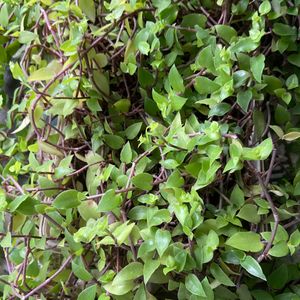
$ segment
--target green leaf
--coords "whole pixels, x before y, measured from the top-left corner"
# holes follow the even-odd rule
[[[114,235],[117,241],[118,245],[120,245],[128,238],[132,231],[135,225],[134,223],[129,224],[129,221],[127,221],[127,222],[119,226],[113,231],[113,235]]]
[[[259,13],[262,15],[268,14],[271,10],[272,7],[271,6],[270,2],[267,0],[265,0],[260,4],[259,9]]]
[[[133,280],[143,275],[143,264],[139,262],[131,262],[120,271],[116,276],[113,281],[113,284],[120,284],[125,281],[132,280]]]
[[[111,190],[107,190],[101,199],[98,206],[98,212],[107,212],[111,211],[120,206],[120,205],[122,201],[122,196],[120,195],[116,195],[114,190],[110,189]]]
[[[29,78],[28,76],[28,80],[29,82],[36,81],[45,81],[53,79],[54,76],[59,73],[62,68],[62,66],[57,60],[53,60],[45,67],[39,69],[30,74]]]
[[[197,277],[196,275],[192,274],[188,274],[188,275],[185,279],[185,285],[186,289],[194,295],[202,297],[206,297],[206,294],[200,281]]]
[[[274,257],[283,257],[288,255],[289,253],[289,248],[286,242],[287,241],[280,241],[273,246],[268,253],[270,255]]]
[[[259,56],[254,56],[250,58],[250,68],[253,75],[253,76],[257,82],[261,83],[261,79],[263,71],[265,64],[265,56],[262,54],[257,55]]]
[[[95,89],[99,90],[101,90],[99,91],[107,96],[111,93],[110,92],[109,77],[108,77],[104,74],[102,70],[98,69],[98,70],[93,71],[93,75],[94,81],[93,79],[93,84],[95,87]]]
[[[94,1],[86,0],[79,0],[79,6],[83,13],[93,22],[95,22],[96,13],[96,9],[95,6]]]
[[[214,63],[213,54],[211,45],[210,45],[201,50],[197,56],[196,61],[196,65],[199,69],[203,68],[207,68],[210,72],[214,73],[215,72],[215,68]]]
[[[149,55],[148,54],[150,50],[150,48],[149,44],[145,41],[140,41],[138,44],[138,48],[141,53],[145,55]]]
[[[131,147],[129,142],[127,142],[123,147],[122,152],[121,150],[120,157],[121,161],[127,164],[129,164],[131,162],[132,158],[132,152]]]
[[[234,88],[238,88],[245,85],[247,81],[247,80],[250,76],[250,73],[244,70],[239,70],[235,72],[234,71],[233,76]]]
[[[298,78],[296,74],[293,74],[289,76],[286,81],[286,85],[288,89],[288,90],[296,88],[300,85],[299,84]]]
[[[278,266],[268,277],[268,283],[272,289],[279,289],[277,290],[284,288],[284,287],[290,279],[289,278],[289,272],[288,265],[285,263],[282,264]]]
[[[209,117],[214,116],[222,116],[226,114],[232,107],[232,106],[227,103],[220,103],[216,105],[209,111]]]
[[[117,295],[119,296],[127,294],[130,291],[134,288],[135,284],[133,280],[129,280],[116,284],[115,284],[112,282],[103,285],[103,288],[108,292],[113,295]]]
[[[279,138],[282,138],[284,134],[283,130],[281,129],[282,128],[276,125],[270,125],[269,127],[276,133]]]
[[[216,30],[218,35],[224,40],[228,43],[230,43],[231,39],[237,36],[237,32],[236,31],[233,27],[226,25],[215,25]]]
[[[27,196],[26,200],[21,203],[16,210],[19,213],[25,215],[29,215],[27,216],[33,215],[37,213],[36,208],[35,206],[40,203],[40,201],[30,196]]]
[[[187,100],[188,99],[177,95],[172,92],[169,94],[169,98],[171,101],[171,105],[174,111],[179,111],[183,106],[186,102]]]
[[[160,266],[160,262],[158,260],[146,259],[143,270],[144,282],[146,285],[152,275],[158,268]]]
[[[130,140],[134,139],[138,134],[141,128],[143,123],[142,122],[138,122],[136,123],[135,123],[127,127],[125,131],[126,137]]]
[[[280,23],[275,23],[272,30],[273,30],[274,33],[280,36],[296,36],[297,32],[297,31],[296,27],[292,27],[286,24]]]
[[[232,281],[227,275],[216,263],[212,263],[210,269],[211,274],[215,277],[216,281],[217,280],[222,284],[228,286],[235,286],[235,285]]]
[[[250,37],[241,37],[243,38],[239,38],[238,42],[231,46],[231,51],[234,52],[250,52],[254,50],[258,47],[258,44],[253,41]]]
[[[6,3],[4,3],[1,8],[0,11],[0,25],[4,27],[8,27],[7,26],[9,23],[9,15],[7,7],[9,5]]]
[[[249,273],[254,276],[266,281],[266,278],[259,264],[254,258],[250,256],[246,256],[246,258],[245,259],[241,261],[241,266]],[[250,241],[249,242],[250,244]]]
[[[153,179],[151,174],[147,173],[142,173],[133,177],[132,180],[133,185],[140,189],[144,190],[149,191],[152,189]]]
[[[243,153],[242,155],[243,159],[248,160],[265,160],[271,153],[273,149],[273,143],[271,138],[265,139],[262,143],[257,146],[253,148],[243,148]]]
[[[236,215],[240,218],[252,223],[257,224],[260,222],[260,216],[258,215],[257,206],[253,204],[245,204],[240,210],[238,214]]]
[[[29,197],[29,195],[20,195],[22,196],[17,196],[13,201],[9,203],[8,207],[7,207],[10,212],[15,212],[19,207],[22,203],[26,202],[26,201]]]
[[[165,222],[168,223],[172,218],[168,209],[162,209],[158,210],[156,206],[156,208],[150,209],[147,210],[147,223],[149,227],[156,226],[161,224]]]
[[[219,89],[220,87],[221,86],[208,78],[203,76],[198,76],[200,77],[197,77],[194,84],[196,91],[200,94],[210,94]]]
[[[184,88],[183,80],[177,69],[175,65],[173,65],[170,70],[168,75],[168,79],[172,88],[173,88],[175,92],[182,93],[185,91],[185,86]]]
[[[85,200],[87,201],[82,201],[80,205],[78,207],[78,211],[81,217],[86,221],[87,221],[92,218],[93,219],[98,219],[100,216],[99,212],[97,212],[97,208],[98,206],[96,202],[92,200]]]
[[[7,248],[12,247],[12,237],[10,232],[8,232],[2,239],[0,243],[0,246],[3,248]]]
[[[140,84],[143,88],[151,87],[154,83],[154,79],[152,74],[144,68],[140,67],[138,70],[138,80]]]
[[[86,269],[83,263],[81,258],[76,258],[76,262],[74,261],[72,261],[72,271],[76,277],[84,281],[90,281],[93,277]]]
[[[21,44],[27,44],[31,42],[37,38],[38,36],[38,35],[30,31],[29,31],[24,30],[20,32],[19,39],[18,39]]]
[[[237,95],[237,102],[243,110],[245,112],[249,111],[248,110],[249,104],[252,99],[252,91],[249,89],[245,91],[239,91]]]
[[[74,208],[80,205],[81,201],[83,197],[82,194],[75,190],[69,190],[61,192],[58,196],[57,196],[53,202],[53,206],[58,209],[65,209]]]
[[[117,150],[121,148],[125,142],[123,138],[117,135],[111,135],[105,134],[107,135],[103,135],[103,138],[106,144],[111,148],[115,150]]]
[[[230,198],[230,202],[234,204],[235,205],[240,208],[244,203],[245,202],[245,198],[244,193],[237,184],[236,184],[233,190],[232,191]]]
[[[171,242],[171,235],[169,231],[165,230],[158,229],[155,234],[155,243],[157,251],[160,257],[162,256],[168,247],[170,242]]]
[[[300,67],[300,53],[296,53],[298,54],[292,54],[288,56],[288,61],[292,64],[298,67]]]
[[[260,240],[260,235],[256,233],[252,232],[238,232],[234,234],[226,241],[226,245],[227,245],[240,250],[252,252],[258,252],[262,250],[263,248],[263,244]]]
[[[99,68],[104,68],[108,63],[108,61],[107,56],[103,53],[97,53],[93,58],[93,60],[95,60],[97,64],[97,66],[101,67]]]
[[[62,178],[67,175],[73,172],[75,170],[72,168],[70,168],[71,162],[73,158],[73,155],[69,155],[60,161],[59,166],[55,168],[55,173],[54,175],[55,179],[59,179]]]
[[[114,106],[118,112],[125,113],[127,113],[129,111],[131,104],[130,100],[128,99],[122,99],[118,100],[118,101],[114,103]]]
[[[96,295],[97,288],[97,284],[95,284],[93,285],[88,287],[81,292],[78,296],[77,300],[83,300],[94,299]]]

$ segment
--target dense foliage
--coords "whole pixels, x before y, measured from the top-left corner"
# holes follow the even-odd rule
[[[300,173],[299,169],[300,105],[300,33],[299,0],[227,1],[116,0],[108,1],[0,0],[0,80],[1,94],[0,135],[1,151],[0,228],[2,256],[0,279],[1,299],[161,299],[279,299],[300,299],[299,246],[300,242],[299,219]]]

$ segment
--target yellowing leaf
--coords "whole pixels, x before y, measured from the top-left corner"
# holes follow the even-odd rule
[[[289,132],[291,133],[284,134],[282,137],[283,140],[289,141],[293,141],[299,138],[300,138],[300,132]]]

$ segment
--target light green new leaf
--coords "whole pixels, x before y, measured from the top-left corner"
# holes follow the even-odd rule
[[[273,149],[273,143],[271,138],[268,138],[262,142],[257,146],[253,148],[249,148],[245,147],[243,149],[242,158],[246,160],[264,160],[269,157]]]

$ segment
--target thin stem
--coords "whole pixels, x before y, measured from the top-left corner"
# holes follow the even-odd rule
[[[23,297],[22,300],[26,300],[27,299],[31,296],[38,292],[40,290],[45,287],[57,276],[65,269],[72,259],[73,255],[70,255],[56,272],[41,284],[32,290]]]

